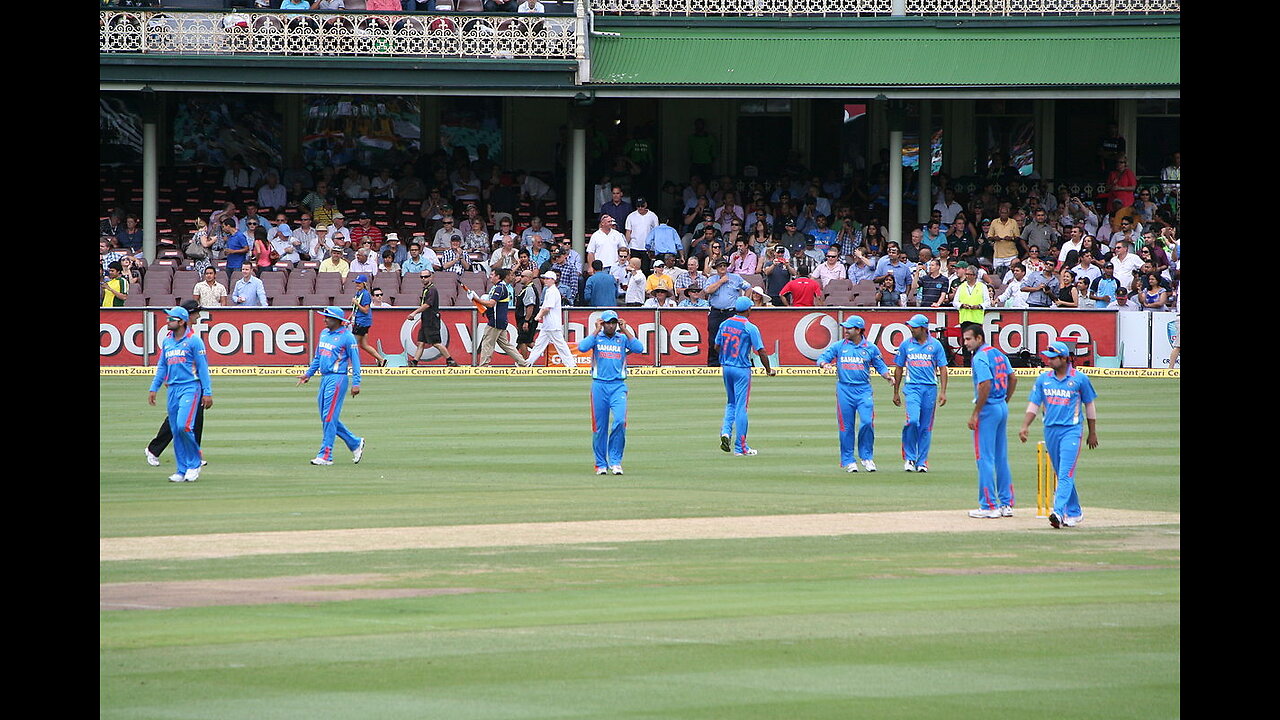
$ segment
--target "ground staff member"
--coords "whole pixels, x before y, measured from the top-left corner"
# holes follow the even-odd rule
[[[1051,369],[1038,377],[1030,394],[1025,418],[1018,434],[1021,442],[1026,443],[1029,428],[1042,405],[1045,411],[1043,420],[1045,444],[1059,482],[1048,520],[1052,527],[1075,527],[1083,517],[1075,483],[1075,473],[1080,451],[1082,431],[1080,419],[1082,405],[1088,428],[1086,443],[1091,450],[1097,447],[1095,391],[1088,376],[1077,372],[1068,362],[1068,348],[1064,343],[1054,342],[1042,353]]]
[[[359,340],[359,347],[376,358],[378,367],[386,365],[386,359],[368,342],[368,334],[371,328],[373,318],[371,311],[372,298],[367,286],[368,278],[364,273],[355,277],[356,291],[353,298],[353,327],[352,332]]]
[[[148,444],[144,450],[147,463],[151,466],[159,466],[161,462],[159,457],[168,446],[173,439],[172,429],[167,416],[162,422],[155,436]],[[202,445],[202,438],[204,411],[204,403],[197,403],[194,424],[194,433],[197,445]],[[188,299],[179,306],[188,311],[189,316],[199,311],[200,306],[196,301]],[[193,334],[194,330],[189,327],[192,323],[188,322],[187,334]],[[202,453],[201,465],[202,467],[208,464]]]
[[[968,264],[963,270],[964,281],[955,288],[954,303],[955,307],[959,309],[959,318],[961,330],[976,326],[983,327],[985,315],[985,308],[991,305],[991,296],[987,284],[978,282],[977,268]],[[971,365],[972,361],[968,348],[963,348],[966,362]]]
[[[1005,354],[985,343],[984,329],[980,326],[970,326],[963,331],[963,342],[973,355],[972,370],[975,389],[975,407],[967,426],[974,431],[974,442],[978,472],[978,488],[979,508],[969,512],[969,517],[980,518],[1012,517],[1014,500],[1011,473],[1008,460],[1007,437],[1008,402],[1016,389],[1017,379]]]
[[[155,406],[156,393],[162,384],[166,384],[168,417],[172,434],[175,439],[174,451],[177,471],[168,478],[172,482],[193,482],[198,479],[202,461],[199,445],[194,432],[194,423],[198,406],[211,407],[213,400],[205,347],[200,338],[193,333],[188,332],[189,312],[181,307],[173,307],[167,313],[169,335],[163,339],[155,376],[151,385],[148,400],[150,405]]]
[[[844,339],[825,349],[816,362],[823,368],[837,368],[837,412],[841,466],[847,472],[858,472],[858,467],[855,458],[855,416],[861,421],[856,436],[858,457],[867,471],[874,473],[877,469],[873,459],[874,445],[874,416],[873,393],[869,379],[872,368],[892,385],[893,381],[878,348],[864,340],[865,320],[855,315],[845,319],[841,324],[844,329]]]
[[[776,376],[776,371],[771,369],[758,328],[747,319],[752,307],[751,299],[740,296],[734,303],[733,308],[736,314],[721,323],[712,348],[720,360],[727,397],[726,409],[721,431],[720,442],[721,449],[726,452],[732,451],[735,456],[753,456],[758,452],[747,445],[748,419],[747,409],[749,401],[752,370],[751,354],[753,350],[760,357],[762,365],[769,376]]]
[[[907,377],[905,389],[906,399],[906,421],[902,436],[902,452],[904,460],[904,471],[928,472],[928,458],[936,407],[946,405],[947,363],[945,350],[937,339],[929,336],[927,316],[917,313],[907,322],[912,336],[900,345],[895,361],[893,401],[896,406],[903,406],[900,391],[905,366]]]
[[[728,259],[721,258],[714,263],[713,269],[703,286],[708,302],[711,307],[708,316],[707,336],[709,341],[708,354],[708,367],[714,367],[722,365],[716,349],[715,340],[718,336],[720,324],[734,315],[735,301],[742,296],[742,291],[751,289],[751,285],[736,274],[728,273]]]
[[[490,293],[478,297],[472,289],[467,291],[468,297],[488,308],[484,312],[486,323],[485,330],[481,340],[478,366],[489,366],[496,344],[521,367],[527,367],[529,364],[507,337],[508,315],[514,300],[513,288],[507,281],[510,270],[503,268],[491,269],[489,278],[491,285]]]
[[[341,438],[353,454],[353,463],[359,463],[365,448],[365,439],[355,437],[340,420],[345,391],[350,383],[351,396],[359,395],[361,381],[359,352],[355,338],[344,326],[346,321],[342,308],[332,306],[316,312],[325,318],[325,328],[318,339],[316,353],[306,372],[299,377],[298,386],[307,382],[318,371],[322,376],[318,399],[323,436],[320,452],[310,462],[314,465],[333,465],[332,454],[335,437]],[[348,370],[352,376],[348,380]]]
[[[580,341],[577,348],[581,352],[593,351],[591,396],[592,410],[593,449],[595,458],[594,474],[605,475],[607,470],[615,475],[623,475],[622,459],[625,446],[626,418],[627,414],[626,355],[630,353],[643,353],[644,349],[629,327],[619,317],[615,311],[606,311],[597,319],[593,333]]]

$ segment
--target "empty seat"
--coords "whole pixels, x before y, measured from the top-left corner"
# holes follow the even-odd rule
[[[289,273],[286,280],[286,289],[292,294],[301,295],[313,293],[315,285],[316,271],[311,269],[297,269]]]
[[[852,292],[854,289],[854,284],[848,279],[837,278],[829,281],[827,283],[823,288],[824,292],[835,291],[840,290]]]

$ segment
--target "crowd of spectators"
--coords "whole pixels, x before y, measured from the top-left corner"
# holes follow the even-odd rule
[[[209,9],[224,9],[239,8],[259,10],[314,11],[423,12],[453,11],[470,12],[545,13],[547,9],[546,4],[540,0],[209,0],[202,4]],[[172,7],[193,8],[193,3],[167,3],[162,0],[99,0],[102,8],[158,8]]]

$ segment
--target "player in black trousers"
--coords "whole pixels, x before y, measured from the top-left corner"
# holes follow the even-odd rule
[[[156,435],[148,444],[145,450],[145,456],[148,464],[152,466],[160,466],[160,461],[159,457],[170,444],[173,437],[168,417],[166,415]],[[195,403],[197,408],[194,431],[196,438],[197,444],[202,443],[202,436],[204,413],[203,403]],[[188,299],[180,305],[193,316],[200,310],[200,304],[193,299]],[[203,461],[202,466],[207,465],[207,461]]]

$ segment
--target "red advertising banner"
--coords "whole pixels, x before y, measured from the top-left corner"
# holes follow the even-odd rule
[[[310,362],[313,336],[323,325],[307,308],[276,309],[221,309],[200,312],[193,326],[206,343],[210,365],[301,365]],[[758,326],[772,362],[781,366],[811,365],[825,348],[843,337],[838,323],[854,313],[865,319],[867,339],[879,347],[888,363],[910,331],[905,322],[919,310],[912,308],[763,308],[752,312],[750,320]],[[1090,358],[1095,353],[1115,356],[1117,349],[1116,312],[1098,311],[1000,309],[986,312],[987,341],[1007,354],[1026,349],[1038,352],[1060,337],[1074,342]],[[620,308],[616,311],[634,329],[646,352],[629,358],[631,365],[693,366],[706,364],[708,315],[705,310]],[[100,365],[134,366],[152,363],[165,325],[162,311],[127,308],[103,309],[100,313]],[[414,353],[420,320],[409,320],[410,308],[374,309],[374,323],[368,340],[387,354]],[[459,364],[470,365],[485,327],[472,309],[441,310],[441,339]],[[566,314],[566,339],[573,346],[592,328],[601,310],[570,308]],[[959,325],[956,310],[922,309],[933,327]],[[439,353],[428,345],[422,356],[423,364],[441,364]],[[496,349],[491,363],[502,368],[515,362]],[[945,340],[955,351],[960,347],[959,338],[950,337]],[[557,357],[547,357],[546,364],[559,365]],[[515,328],[508,328],[508,337],[515,342]]]

